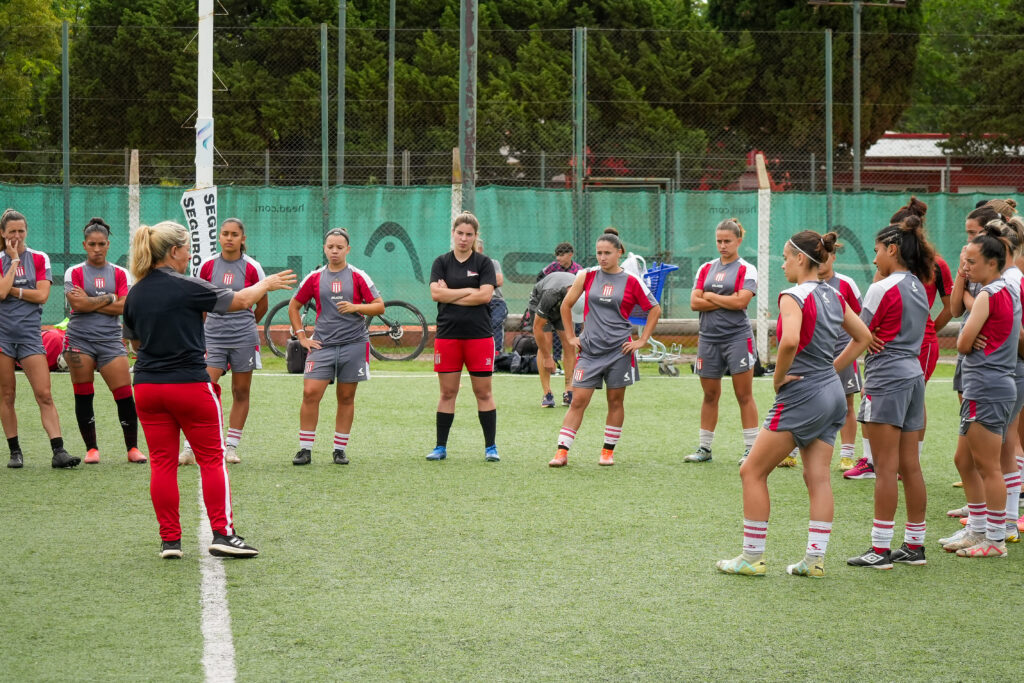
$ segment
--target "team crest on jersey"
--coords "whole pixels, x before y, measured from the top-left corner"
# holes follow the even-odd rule
[[[614,285],[610,284],[605,284],[602,289],[602,296],[606,297],[610,297],[614,292]]]
[[[229,272],[223,274],[222,279],[222,283],[225,285],[231,285],[233,282],[234,274]]]
[[[477,272],[471,270],[467,270],[467,277],[474,277],[479,276]]]
[[[696,370],[698,371],[702,370],[702,364],[703,366],[702,358],[698,357],[696,361]]]
[[[18,277],[22,277],[21,278],[25,277],[25,271],[24,266],[20,265],[18,265],[15,272],[17,278]]]
[[[332,293],[337,294],[342,292],[342,281],[332,281],[331,285],[331,289]]]
[[[578,367],[573,374],[573,378],[574,382],[582,381],[584,374],[583,369]]]
[[[311,373],[313,370],[315,365],[315,361],[307,361],[305,364],[305,373]]]
[[[98,291],[105,289],[105,277],[94,277],[94,288]]]
[[[726,273],[724,272],[720,272],[715,275],[715,281],[718,282],[723,282],[725,279]]]

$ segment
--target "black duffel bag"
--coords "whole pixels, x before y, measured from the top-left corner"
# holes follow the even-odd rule
[[[294,374],[300,374],[304,372],[304,367],[308,352],[301,344],[298,339],[293,337],[287,343],[285,356],[287,372]]]

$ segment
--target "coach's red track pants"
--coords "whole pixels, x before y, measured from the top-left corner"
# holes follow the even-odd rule
[[[150,490],[162,540],[172,541],[181,539],[181,529],[179,516],[178,461],[179,433],[183,431],[194,453],[200,472],[203,497],[212,530],[223,535],[233,534],[230,487],[224,456],[222,417],[218,385],[205,383],[170,384],[141,383],[135,385],[135,398],[139,420],[142,425],[148,446],[151,473]]]

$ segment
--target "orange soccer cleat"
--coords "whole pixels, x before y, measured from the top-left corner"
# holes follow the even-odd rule
[[[612,450],[606,449],[602,449],[599,461],[599,466],[611,466],[615,464],[613,458],[614,454]]]
[[[132,448],[127,451],[127,460],[131,463],[146,463],[148,460],[146,455],[141,452],[138,448]]]
[[[98,449],[93,448],[88,450],[86,455],[84,459],[84,463],[89,464],[98,464],[100,461],[100,455]]]
[[[559,448],[555,457],[548,463],[550,467],[562,467],[567,466],[568,450],[563,448]]]

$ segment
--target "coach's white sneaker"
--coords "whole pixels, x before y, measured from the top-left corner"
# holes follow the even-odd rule
[[[225,462],[232,464],[236,464],[241,462],[240,458],[237,454],[235,447],[230,445],[225,448]]]
[[[190,446],[186,446],[179,455],[179,466],[196,465],[195,455]]]

